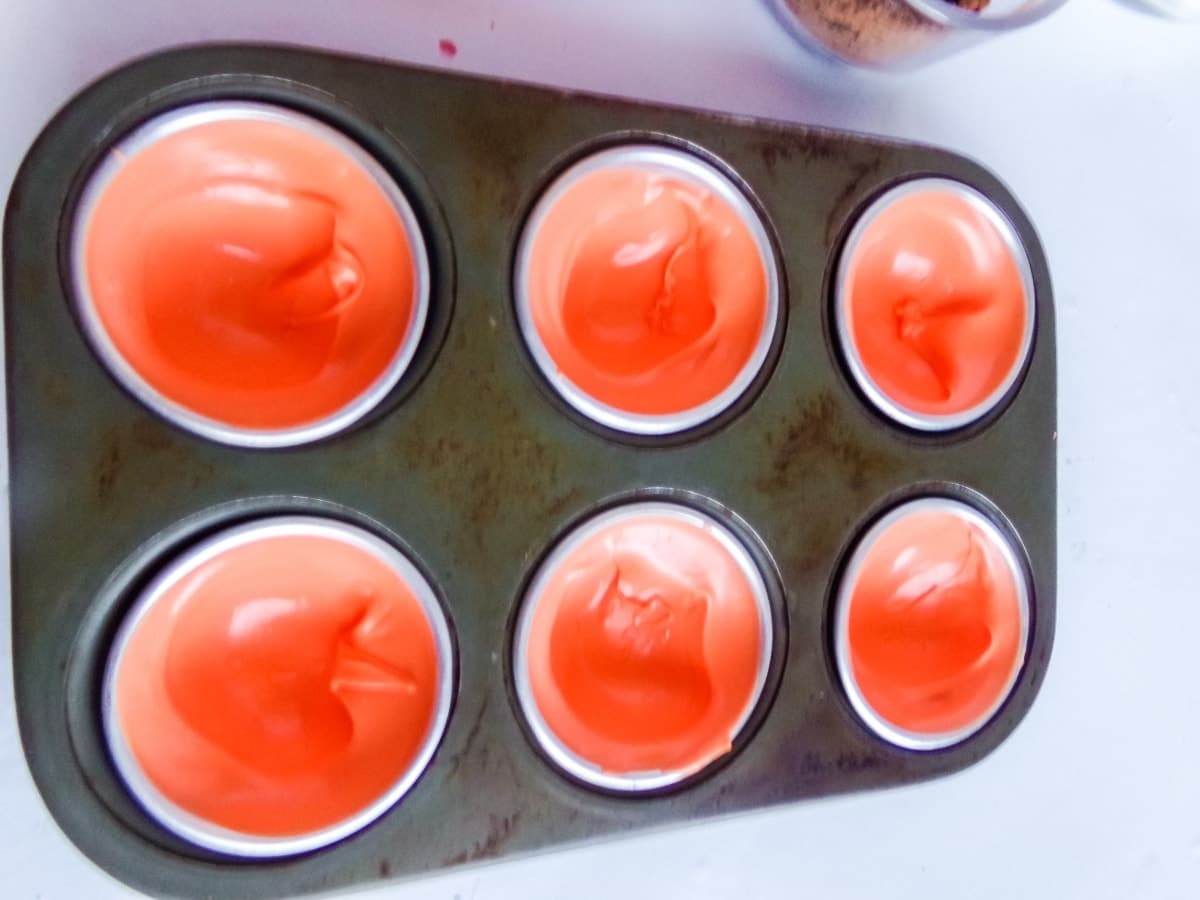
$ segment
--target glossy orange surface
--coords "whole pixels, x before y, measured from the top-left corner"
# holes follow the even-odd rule
[[[209,822],[249,835],[268,837],[299,835],[336,824],[359,812],[386,793],[408,769],[425,740],[433,719],[438,685],[438,653],[430,622],[411,588],[395,570],[367,551],[335,538],[315,535],[276,535],[239,545],[187,570],[149,608],[130,637],[114,684],[120,727],[136,761],[154,787],[177,806]]]
[[[571,184],[550,207],[533,242],[526,282],[535,329],[558,370],[590,398],[626,413],[657,415],[689,411],[721,395],[749,362],[767,323],[768,303],[766,265],[753,235],[737,210],[706,187],[650,170],[630,166],[593,171]]]
[[[916,510],[894,521],[878,538],[863,560],[850,594],[848,639],[853,676],[866,702],[884,721],[909,732],[928,734],[946,734],[973,725],[1002,699],[1023,656],[1022,610],[1016,576],[991,536],[973,523],[947,510]]]
[[[538,709],[551,732],[573,753],[606,772],[623,774],[654,770],[694,770],[729,751],[734,735],[755,696],[762,646],[760,613],[751,584],[730,553],[705,528],[671,517],[649,513],[614,522],[586,538],[557,564],[535,602],[528,643],[528,673]]]
[[[867,374],[886,397],[899,406],[916,414],[947,416],[966,413],[993,397],[1022,360],[1028,313],[1024,282],[1012,250],[994,223],[973,204],[952,191],[932,187],[897,197],[868,224],[850,257],[843,286],[852,342]]]
[[[85,235],[86,282],[101,325],[118,352],[139,377],[162,396],[196,414],[234,427],[271,430],[300,427],[336,415],[384,375],[410,332],[416,307],[413,247],[394,206],[372,175],[343,149],[302,128],[272,120],[232,120],[203,123],[165,136],[125,159],[98,199]]]

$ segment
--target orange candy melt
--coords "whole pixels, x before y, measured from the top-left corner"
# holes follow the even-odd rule
[[[438,644],[427,613],[401,573],[379,557],[331,529],[320,533],[267,533],[184,563],[155,597],[130,632],[112,682],[115,723],[141,773],[168,802],[210,824],[258,838],[301,836],[340,824],[384,797],[411,768],[431,734],[441,687]]]
[[[525,279],[529,312],[538,337],[558,373],[591,399],[620,412],[641,415],[667,415],[693,410],[721,397],[751,363],[766,329],[770,328],[767,259],[742,213],[709,187],[682,177],[627,163],[584,173],[554,197],[532,238]]]
[[[291,112],[255,108],[261,117],[202,118],[125,152],[118,147],[107,162],[113,177],[100,188],[83,236],[83,283],[101,330],[120,358],[151,391],[188,412],[232,428],[268,431],[301,428],[341,413],[392,372],[418,322],[419,291],[415,241],[380,179],[340,136]]]
[[[873,540],[844,589],[842,602],[849,604],[845,634],[854,684],[871,711],[891,727],[920,737],[939,738],[981,726],[1007,695],[1023,660],[1027,612],[1017,573],[991,531],[950,505],[923,505],[919,504],[891,519]]]
[[[995,222],[978,205],[949,187],[932,185],[910,189],[880,203],[877,214],[870,218],[843,263],[839,312],[850,343],[847,350],[885,400],[909,415],[920,417],[971,417],[972,412],[983,413],[1013,380],[1027,353],[1032,298],[1027,295],[1026,279],[1011,246]]]
[[[533,606],[527,637],[527,674],[538,714],[553,737],[584,763],[616,776],[658,771],[691,773],[727,752],[761,690],[761,666],[770,649],[763,644],[764,616],[753,585],[730,551],[703,525],[659,511],[628,512],[593,531],[555,562],[526,601]]]

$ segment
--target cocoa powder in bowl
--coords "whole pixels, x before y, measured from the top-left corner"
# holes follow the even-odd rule
[[[903,0],[785,0],[785,4],[801,28],[839,57],[850,62],[867,65],[889,65],[920,53],[935,44],[944,36],[945,26],[928,19]],[[982,9],[989,0],[965,0],[957,5],[967,9]]]

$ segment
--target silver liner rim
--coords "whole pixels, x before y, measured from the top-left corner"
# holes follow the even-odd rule
[[[1022,376],[1031,353],[1036,323],[1036,290],[1028,256],[1014,226],[999,208],[978,191],[962,182],[940,177],[923,177],[906,181],[890,189],[871,203],[859,216],[844,244],[839,257],[834,287],[835,321],[838,342],[853,380],[875,408],[897,423],[920,431],[933,433],[950,431],[967,426],[983,418],[1003,403]],[[879,215],[895,202],[909,195],[926,191],[949,192],[964,199],[996,228],[1017,267],[1024,295],[1026,317],[1018,357],[1000,385],[982,401],[962,412],[946,415],[933,415],[912,410],[889,397],[870,375],[862,361],[851,331],[849,303],[849,294],[845,289],[854,257],[863,236]]]
[[[223,530],[195,546],[170,563],[149,584],[126,615],[114,641],[105,667],[101,704],[103,732],[117,772],[132,796],[148,815],[173,834],[201,848],[243,858],[276,858],[301,854],[333,844],[367,827],[396,805],[408,793],[424,773],[443,738],[449,719],[454,689],[454,646],[447,617],[430,582],[401,549],[360,527],[338,520],[315,515],[270,516]],[[262,837],[219,826],[178,806],[159,791],[142,770],[126,740],[120,722],[116,685],[127,647],[143,618],[166,590],[203,563],[231,549],[266,538],[281,536],[316,536],[344,542],[370,554],[400,575],[418,600],[433,632],[438,658],[438,684],[433,718],[416,756],[397,782],[376,800],[347,819],[316,831],[281,837]]]
[[[221,444],[252,449],[291,447],[318,441],[349,428],[375,409],[408,371],[426,329],[430,303],[430,266],[427,247],[418,219],[406,195],[375,157],[349,136],[311,116],[283,106],[253,101],[217,101],[197,102],[151,117],[110,147],[102,161],[90,172],[73,217],[69,251],[71,269],[70,281],[83,331],[107,369],[135,398],[158,415],[192,433]],[[389,364],[372,385],[332,415],[300,426],[277,429],[252,429],[239,427],[197,413],[161,394],[132,367],[111,339],[94,304],[86,264],[87,247],[94,212],[105,191],[129,159],[164,138],[191,128],[222,121],[266,121],[293,127],[325,141],[357,163],[378,186],[401,221],[411,248],[414,267],[414,302],[408,332]]]
[[[584,784],[610,791],[632,794],[649,792],[679,784],[716,762],[711,759],[701,765],[678,769],[623,773],[608,772],[568,748],[547,724],[538,707],[529,675],[529,644],[534,610],[552,573],[578,546],[599,531],[619,521],[647,516],[666,516],[701,528],[714,537],[731,556],[751,586],[759,616],[760,658],[753,691],[734,729],[731,742],[736,740],[763,699],[774,650],[774,618],[766,577],[746,546],[731,530],[712,515],[681,503],[661,501],[632,501],[594,515],[559,538],[549,554],[543,559],[523,595],[514,633],[513,672],[515,692],[521,712],[539,747],[557,768]]]
[[[964,742],[986,726],[1010,697],[1026,662],[1032,614],[1028,567],[1012,538],[981,512],[966,502],[945,497],[927,496],[901,502],[876,521],[856,539],[854,550],[840,577],[836,598],[835,627],[835,659],[840,682],[853,709],[865,726],[877,736],[894,745],[908,750],[931,751],[948,748]],[[853,672],[849,642],[849,615],[855,587],[865,559],[878,540],[891,525],[913,513],[924,511],[949,512],[980,528],[998,549],[1016,584],[1020,622],[1019,653],[1002,691],[986,711],[965,726],[950,732],[927,733],[910,731],[892,724],[875,711],[861,691]]]
[[[517,248],[513,287],[519,330],[543,378],[573,409],[600,425],[632,435],[662,437],[693,429],[719,416],[743,397],[765,366],[781,324],[780,276],[772,242],[760,214],[745,194],[727,175],[694,153],[662,144],[632,143],[598,151],[578,161],[554,179],[539,198],[521,230]],[[752,354],[730,384],[714,398],[690,409],[663,415],[631,413],[596,400],[560,372],[533,322],[528,286],[533,246],[547,215],[567,191],[582,178],[601,170],[632,166],[683,179],[710,190],[731,206],[750,231],[766,273],[767,307],[763,327]]]

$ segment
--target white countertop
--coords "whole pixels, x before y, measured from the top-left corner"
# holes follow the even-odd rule
[[[1008,182],[1041,230],[1059,301],[1059,582],[1056,644],[1046,683],[1027,718],[994,754],[961,774],[918,786],[816,801],[470,869],[353,896],[399,900],[690,898],[1052,898],[1190,900],[1200,897],[1200,589],[1200,527],[1200,224],[1200,27],[1152,18],[1110,0],[1075,0],[1044,23],[910,75],[874,75],[818,63],[788,39],[759,0],[202,0],[5,0],[0,50],[0,183],[5,192],[25,149],[57,107],[92,78],[137,55],[177,43],[232,38],[291,42],[640,98],[854,129],[939,144],[982,160]],[[136,896],[82,858],[51,821],[27,773],[14,722],[7,599],[0,607],[0,894],[11,899],[104,900]],[[453,39],[460,52],[450,61],[437,51],[439,38]]]

